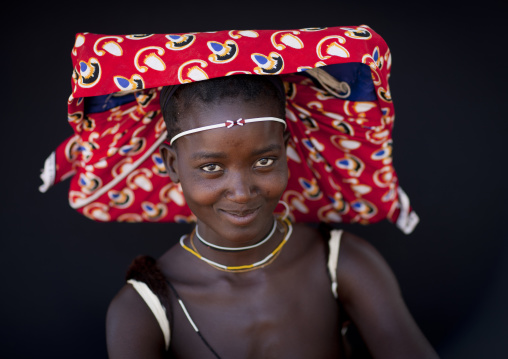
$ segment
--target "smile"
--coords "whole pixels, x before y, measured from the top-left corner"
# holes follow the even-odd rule
[[[260,207],[255,208],[240,210],[236,210],[222,209],[218,211],[225,215],[228,220],[237,225],[246,225],[253,221],[256,217],[260,208]]]

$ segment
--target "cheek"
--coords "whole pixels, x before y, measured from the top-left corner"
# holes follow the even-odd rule
[[[184,157],[179,157],[178,168],[178,174],[180,183],[184,197],[191,211],[199,210],[200,207],[210,205],[214,203],[219,195],[217,187],[213,182],[197,175],[195,169],[194,169],[187,165],[188,160]]]
[[[217,201],[221,194],[220,188],[217,188],[217,182],[208,180],[201,178],[193,178],[193,176],[186,176],[180,179],[183,193],[187,203],[192,211],[199,210],[200,207],[211,205]]]
[[[267,189],[267,196],[279,200],[285,190],[287,186],[288,180],[288,172],[287,167],[282,168],[273,175],[266,179],[267,184],[265,188]]]

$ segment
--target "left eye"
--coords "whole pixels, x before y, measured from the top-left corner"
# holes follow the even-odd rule
[[[258,167],[266,167],[272,165],[274,162],[274,160],[269,158],[263,158],[257,161],[255,166]]]

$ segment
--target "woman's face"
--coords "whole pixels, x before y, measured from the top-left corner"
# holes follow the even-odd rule
[[[273,223],[273,212],[287,184],[288,176],[285,144],[282,124],[270,120],[226,128],[213,129],[184,136],[177,140],[177,150],[163,151],[172,181],[180,182],[188,205],[197,218],[200,234],[207,240],[217,244],[231,247],[247,245],[258,241],[268,233]],[[232,120],[271,116],[279,117],[275,101],[263,98],[258,101],[245,102],[241,100],[228,98],[212,105],[198,104],[179,115],[182,131]]]

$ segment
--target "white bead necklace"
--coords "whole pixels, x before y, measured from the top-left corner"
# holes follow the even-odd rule
[[[196,223],[195,233],[197,238],[204,244],[215,249],[225,251],[241,251],[251,249],[260,246],[268,241],[274,233],[276,229],[277,221],[274,219],[272,230],[270,232],[264,239],[257,243],[249,246],[241,247],[225,247],[216,245],[211,243],[207,241],[203,238],[200,235],[198,231],[198,226]]]

